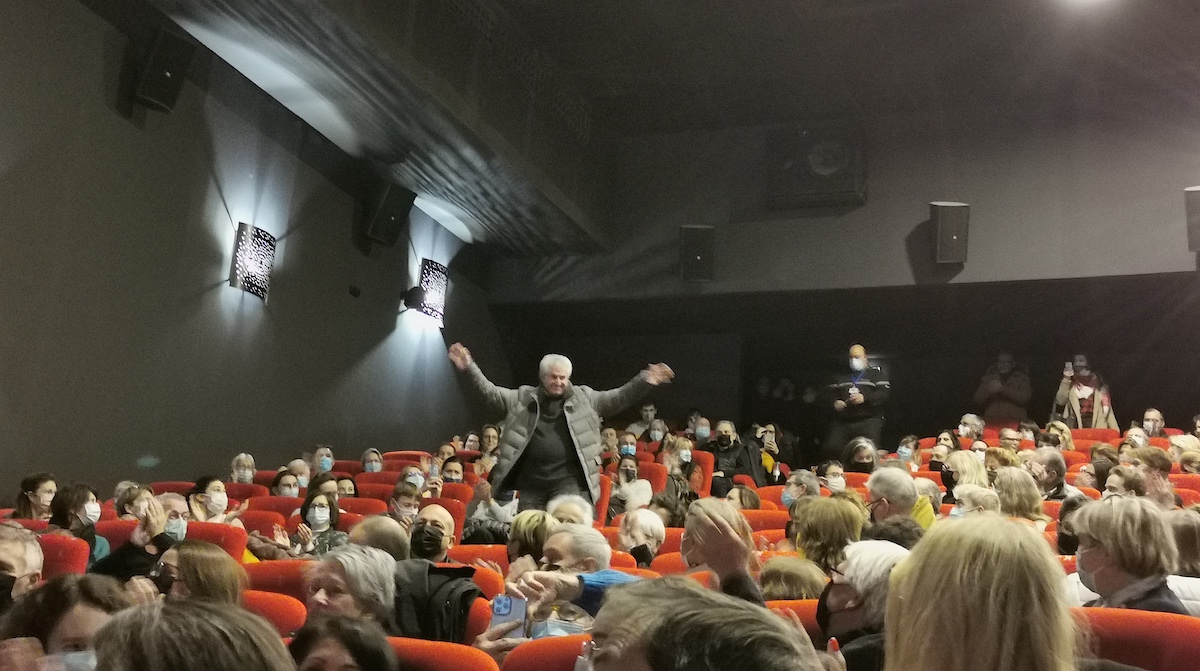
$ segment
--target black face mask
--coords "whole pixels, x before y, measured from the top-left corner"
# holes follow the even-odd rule
[[[6,613],[11,607],[13,603],[13,591],[17,577],[4,573],[0,573],[0,614]]]
[[[815,617],[824,638],[830,638],[830,621],[832,613],[829,609],[828,602],[829,594],[833,586],[832,582],[826,584],[818,600]]]
[[[1059,555],[1074,555],[1078,549],[1079,543],[1078,537],[1073,535],[1064,533],[1060,531],[1057,539]]]
[[[987,473],[989,484],[989,486],[994,486],[995,481],[997,476],[998,471],[988,471]]]
[[[942,471],[944,465],[942,461],[931,460],[929,463],[929,470],[933,472],[938,472]]]
[[[441,553],[444,536],[443,532],[439,529],[423,522],[413,525],[411,537],[411,550],[414,557],[432,560],[436,556]]]
[[[727,447],[732,444],[732,440],[731,436],[727,435],[719,435],[717,438],[717,444],[722,447]]]
[[[161,594],[165,595],[169,594],[173,586],[175,579],[164,571],[163,571],[149,577]]]
[[[941,474],[942,482],[947,491],[951,491],[954,487],[956,482],[956,475],[953,471],[942,469]]]
[[[872,473],[875,465],[871,462],[854,462],[852,461],[844,467],[845,472],[868,473]]]

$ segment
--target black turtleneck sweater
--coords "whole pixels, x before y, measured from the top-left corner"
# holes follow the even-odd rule
[[[542,388],[537,391],[539,410],[538,419],[521,459],[516,484],[517,490],[540,491],[552,490],[570,481],[575,481],[582,491],[586,491],[574,444],[569,429],[566,415],[563,409],[564,397],[549,397]]]

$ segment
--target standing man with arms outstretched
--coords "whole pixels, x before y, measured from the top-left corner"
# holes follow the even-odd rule
[[[571,361],[562,355],[549,354],[542,358],[539,368],[540,386],[524,385],[516,389],[498,387],[486,378],[465,346],[456,342],[449,349],[449,357],[454,366],[463,373],[491,408],[505,413],[498,452],[498,460],[488,479],[496,491],[520,490],[519,510],[544,509],[550,498],[565,494],[588,495],[594,503],[600,496],[601,418],[618,413],[649,393],[654,386],[669,383],[675,373],[663,363],[650,365],[622,387],[607,391],[598,391],[586,386],[571,385]]]

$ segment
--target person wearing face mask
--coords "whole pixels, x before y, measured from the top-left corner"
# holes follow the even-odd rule
[[[896,453],[899,460],[904,463],[912,474],[923,468],[923,466],[919,444],[919,438],[915,435],[906,435],[900,441]]]
[[[185,537],[186,532],[182,530],[178,512],[175,516],[177,521],[171,527],[172,534],[168,532],[169,514],[161,499],[169,495],[157,498],[151,497],[138,518],[138,525],[134,530],[128,542],[114,550],[109,556],[96,562],[90,570],[94,573],[111,576],[125,583],[138,576],[147,576],[157,565],[164,553]],[[182,497],[176,494],[179,503],[183,504]]]
[[[825,462],[818,466],[816,472],[820,485],[828,490],[832,493],[839,493],[845,491],[846,487],[844,473],[845,472],[841,462],[837,460],[833,460]]]
[[[463,483],[465,468],[464,464],[460,458],[456,456],[448,458],[444,461],[441,467],[441,477],[444,483]]]
[[[20,485],[20,490],[17,495],[12,519],[49,520],[51,515],[51,504],[57,491],[57,487],[54,476],[49,473],[42,472],[29,475],[22,479]]]
[[[717,423],[715,440],[709,442],[704,449],[713,453],[715,464],[710,493],[712,497],[724,498],[732,487],[734,475],[747,475],[753,477],[754,471],[750,450],[740,440],[733,423],[727,419]]]
[[[1107,428],[1119,430],[1119,425],[1112,410],[1109,389],[1100,376],[1091,369],[1086,355],[1076,354],[1072,361],[1066,363],[1060,385],[1056,393],[1054,412],[1061,415],[1063,421],[1071,428]]]
[[[299,480],[289,471],[283,470],[278,472],[274,478],[270,487],[270,490],[273,496],[299,497],[300,489]]]
[[[617,454],[616,459],[627,456],[634,456],[637,451],[637,436],[630,432],[623,432],[617,440]]]
[[[335,459],[331,446],[327,445],[318,445],[313,453],[310,465],[312,474],[322,474],[332,472]]]
[[[844,469],[851,472],[864,473],[873,473],[878,466],[878,457],[875,444],[869,439],[864,437],[859,437],[851,440],[846,446],[843,457]]]
[[[286,540],[293,556],[313,557],[319,558],[331,550],[349,544],[349,535],[345,532],[336,529],[340,513],[336,501],[318,491],[311,491],[301,507],[300,516],[304,521],[299,526],[296,533]],[[277,541],[284,540],[277,537]]]
[[[700,417],[696,419],[693,434],[694,442],[698,445],[704,445],[711,439],[712,433],[710,420],[704,417]]]
[[[35,588],[41,580],[44,561],[43,551],[34,534],[26,529],[7,525],[0,525],[0,617],[11,608],[14,601]]]
[[[383,457],[379,450],[372,448],[368,448],[360,457],[361,464],[364,472],[374,473],[383,471]]]
[[[817,475],[811,471],[801,469],[790,472],[781,495],[781,502],[788,510],[797,499],[808,497],[820,497],[820,486]],[[844,481],[842,489],[844,490]]]
[[[130,521],[139,521],[144,517],[150,501],[154,496],[150,488],[131,481],[124,481],[119,483],[114,492],[114,507],[118,514],[119,519]]]
[[[388,515],[400,523],[406,531],[410,530],[419,512],[421,499],[421,485],[407,480],[402,480],[395,485],[388,502],[389,506]]]
[[[601,417],[614,415],[644,396],[654,387],[671,382],[675,373],[665,364],[652,364],[619,389],[600,391],[571,383],[572,364],[567,357],[555,354],[545,355],[539,365],[540,384],[536,387],[527,385],[514,389],[498,387],[486,378],[467,348],[457,342],[449,348],[448,355],[455,368],[465,375],[470,385],[493,410],[506,415],[497,464],[488,479],[498,491],[520,490],[520,509],[541,509],[554,497],[566,494],[585,494],[594,502],[600,498],[600,434]]]
[[[665,421],[660,419],[654,419],[651,423],[646,435],[648,439],[649,447],[650,451],[655,451],[663,439],[670,433],[667,425]]]
[[[890,395],[890,382],[880,369],[869,364],[865,347],[856,343],[849,350],[849,371],[838,374],[826,389],[826,404],[832,411],[832,417],[822,450],[825,459],[833,459],[841,457],[848,442],[857,437],[865,437],[879,445],[884,421],[884,409]]]
[[[616,516],[648,505],[653,495],[652,488],[649,481],[638,478],[640,463],[634,456],[622,456],[618,463],[617,476],[614,482],[610,499],[609,520]]]
[[[238,509],[231,511],[227,511],[229,501],[224,484],[220,479],[214,476],[203,476],[196,481],[188,497],[190,519],[194,521],[227,524],[238,528],[245,529],[244,524],[237,518],[246,508],[245,503]]]
[[[626,514],[621,522],[617,538],[617,549],[631,554],[641,568],[649,568],[659,549],[665,540],[665,527],[658,515],[646,509],[635,509]]]
[[[1162,413],[1158,410],[1154,408],[1148,408],[1143,414],[1141,426],[1145,433],[1149,437],[1167,437],[1164,431],[1165,427],[1165,422]]]
[[[1078,542],[1075,579],[1098,598],[1083,604],[1088,607],[1113,607],[1181,614],[1189,614],[1177,595],[1168,587],[1167,578],[1177,562],[1178,551],[1173,534],[1163,514],[1148,499],[1137,497],[1116,497],[1099,502],[1087,502],[1072,516],[1071,523]]]
[[[650,439],[648,434],[652,424],[656,418],[657,414],[657,410],[654,401],[647,399],[641,404],[639,421],[631,423],[626,429],[626,431],[634,434],[640,440],[649,441]]]
[[[851,543],[845,547],[845,559],[840,563],[818,599],[816,614],[816,620],[824,639],[837,638],[848,671],[883,668],[884,627],[884,615],[892,569],[910,555],[908,550],[894,543],[882,540],[864,540]]]
[[[9,616],[0,622],[0,640],[25,639],[36,642],[38,663],[26,666],[16,663],[15,656],[6,660],[5,669],[41,668],[68,671],[88,671],[96,667],[94,644],[97,633],[116,613],[134,605],[119,581],[106,576],[66,574],[55,577],[14,604]],[[11,651],[0,651],[0,658]]]
[[[453,546],[455,539],[455,522],[453,517],[443,506],[432,504],[421,508],[410,530],[410,545],[412,557],[437,563],[447,561],[449,549]]]
[[[702,468],[694,460],[694,446],[688,438],[668,435],[663,442],[657,459],[667,468],[668,476],[666,485],[661,493],[676,500],[681,501],[684,505],[689,504],[698,497],[698,493],[703,489],[705,474]]]
[[[1018,365],[1011,352],[1000,352],[996,360],[984,374],[974,395],[975,404],[983,409],[983,420],[989,424],[1006,424],[1025,420],[1032,390],[1029,374],[1025,366]]]
[[[110,549],[108,541],[102,536],[97,535],[94,526],[101,516],[101,507],[94,490],[87,485],[78,483],[69,485],[58,491],[51,504],[50,526],[67,531],[72,535],[88,542],[91,552],[88,563],[89,570],[94,563],[109,555]]]
[[[241,453],[234,457],[231,463],[231,473],[229,482],[243,484],[253,484],[256,468],[253,456],[247,453]]]
[[[311,471],[309,463],[302,459],[294,459],[287,464],[287,471],[297,478],[298,488],[307,488],[311,477]]]

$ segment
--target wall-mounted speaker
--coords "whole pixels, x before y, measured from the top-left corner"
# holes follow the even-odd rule
[[[860,206],[866,203],[867,193],[865,144],[857,128],[847,124],[778,129],[767,132],[765,152],[767,167],[764,207],[774,211],[830,206]]]
[[[936,263],[955,264],[966,264],[968,253],[968,226],[970,206],[965,203],[940,201],[930,202],[930,217],[936,232]]]
[[[712,226],[680,226],[680,265],[681,279],[686,282],[713,282],[715,269],[714,260],[715,232]]]
[[[1188,239],[1188,247],[1189,251],[1200,251],[1200,186],[1194,186],[1185,189],[1185,205]]]
[[[141,105],[163,112],[171,112],[177,102],[196,50],[196,45],[190,38],[164,30],[159,33],[149,57],[144,66],[138,79],[134,94],[134,100]]]
[[[416,197],[415,193],[401,186],[394,184],[387,184],[378,200],[377,204],[369,219],[366,235],[371,241],[390,247],[394,245],[407,225],[408,217]]]

